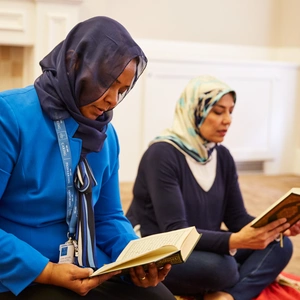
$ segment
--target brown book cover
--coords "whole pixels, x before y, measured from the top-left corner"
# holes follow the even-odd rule
[[[264,226],[271,222],[281,218],[286,218],[288,223],[292,226],[294,224],[300,219],[300,188],[293,188],[284,195],[273,204],[260,215],[252,221],[251,226],[256,228]]]

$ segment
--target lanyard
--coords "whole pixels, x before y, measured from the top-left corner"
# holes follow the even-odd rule
[[[78,216],[78,208],[77,199],[73,183],[72,162],[71,151],[64,121],[63,120],[54,121],[56,131],[60,150],[61,155],[64,167],[65,176],[66,180],[67,200],[67,208],[66,221],[69,227],[68,238],[75,238],[77,220]]]

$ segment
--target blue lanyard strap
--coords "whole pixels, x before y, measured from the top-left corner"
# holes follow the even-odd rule
[[[96,246],[95,223],[94,209],[93,206],[92,188],[98,183],[95,178],[86,158],[82,156],[77,166],[77,172],[75,173],[74,184],[75,187],[78,191],[78,202],[79,210],[78,225],[78,229],[76,238],[78,241],[78,249],[80,249],[78,255],[78,264],[81,266],[89,266],[93,268],[97,267]]]
[[[56,131],[61,155],[64,167],[65,176],[66,180],[67,200],[67,208],[66,221],[69,227],[68,237],[73,238],[75,237],[77,220],[78,216],[78,204],[73,182],[72,163],[71,151],[64,121],[63,120],[54,121]]]

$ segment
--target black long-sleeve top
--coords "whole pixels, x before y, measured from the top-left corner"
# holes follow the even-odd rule
[[[195,249],[225,254],[229,254],[229,238],[232,232],[237,232],[254,218],[248,214],[245,208],[238,181],[238,176],[233,158],[227,148],[221,145],[216,146],[217,156],[217,165],[216,176],[212,186],[207,192],[200,187],[191,171],[184,155],[172,145],[164,142],[151,144],[144,154],[141,160],[133,190],[134,198],[128,211],[127,216],[133,225],[140,224],[142,236],[188,227],[194,225],[202,236]],[[221,230],[222,221],[226,225],[228,231]]]

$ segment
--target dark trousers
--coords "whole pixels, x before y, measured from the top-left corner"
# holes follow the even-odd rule
[[[17,296],[10,292],[0,293],[0,300],[11,300],[15,299],[22,300],[88,300],[118,300],[122,299],[127,300],[174,300],[175,298],[167,288],[161,283],[155,287],[145,288],[138,287],[132,284],[122,281],[119,277],[115,276],[115,277],[103,283],[99,286],[91,291],[85,296],[81,296],[67,289],[55,286],[38,284],[29,286]]]
[[[220,291],[224,291],[230,294],[237,300],[250,300],[260,294],[263,289],[275,280],[275,279],[288,263],[292,255],[292,244],[289,238],[285,237],[283,249],[277,241],[268,245],[268,247],[262,250],[252,250],[244,249],[238,250],[234,257],[227,255],[222,255],[214,253],[201,251],[194,251],[188,259],[186,263],[178,265],[174,265],[163,283],[176,295],[195,295],[200,296],[207,292]]]

